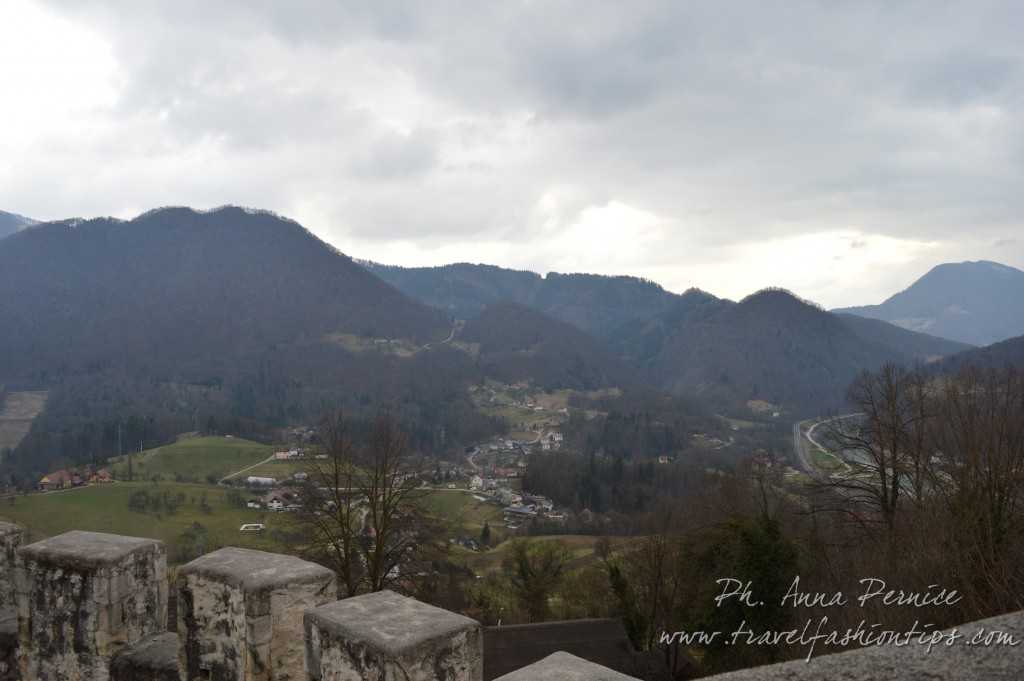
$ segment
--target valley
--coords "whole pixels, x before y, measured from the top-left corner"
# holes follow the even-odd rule
[[[229,207],[210,211],[160,208],[128,221],[109,219],[38,224],[0,242],[0,322],[13,331],[0,337],[0,382],[46,389],[6,394],[0,425],[9,452],[0,463],[0,519],[23,525],[35,540],[75,529],[160,538],[174,567],[225,545],[301,555],[342,572],[338,536],[348,536],[356,591],[385,584],[488,622],[619,616],[644,597],[629,590],[668,578],[706,590],[709,573],[755,570],[766,580],[803,566],[824,584],[823,565],[846,559],[830,540],[869,546],[906,513],[924,525],[947,513],[934,481],[951,479],[941,458],[925,459],[932,482],[908,477],[909,464],[885,462],[886,446],[866,452],[834,440],[836,425],[859,415],[864,398],[919,397],[953,410],[959,383],[996,401],[1018,393],[982,383],[974,373],[1022,363],[1020,338],[978,348],[849,311],[830,312],[785,290],[769,287],[735,302],[694,289],[677,294],[638,278],[519,272],[483,265],[402,269],[352,261],[291,221],[266,212]],[[515,584],[533,569],[555,571],[540,603],[519,596]],[[372,562],[378,551],[397,557],[389,568]],[[872,472],[897,477],[894,486],[878,484]],[[869,549],[857,559],[875,570]],[[945,437],[934,418],[929,437]]]

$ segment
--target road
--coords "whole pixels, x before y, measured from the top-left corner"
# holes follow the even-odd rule
[[[441,345],[450,343],[455,337],[458,331],[463,327],[465,322],[462,320],[455,320],[450,331],[449,336],[445,339],[437,343],[428,343],[423,346],[423,349],[428,350],[435,345]]]
[[[219,484],[223,484],[228,480],[236,477],[248,471],[272,462],[276,459],[273,454],[266,459],[257,463],[232,473],[220,479]]]
[[[818,426],[840,420],[861,416],[864,413],[855,413],[829,418],[815,422],[808,429],[806,435],[802,433],[801,427],[813,419],[799,422],[793,425],[794,449],[797,461],[802,470],[816,480],[825,480],[829,477],[817,470],[810,457],[805,440],[824,451],[830,451],[814,438],[814,432]]]
[[[829,423],[855,417],[863,416],[865,413],[854,413],[845,415],[838,416],[821,421],[814,424],[809,428],[806,434],[807,439],[816,446],[825,451],[830,451],[813,438],[813,435],[816,428],[822,424]]]

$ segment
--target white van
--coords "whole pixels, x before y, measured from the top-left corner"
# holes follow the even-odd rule
[[[265,530],[265,525],[260,523],[251,523],[247,524],[243,524],[238,531],[243,532],[261,532]]]

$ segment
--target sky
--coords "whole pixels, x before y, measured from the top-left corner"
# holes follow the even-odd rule
[[[126,219],[160,205],[206,208],[232,204],[268,209],[293,218],[352,257],[408,266],[479,261],[526,270],[636,275],[678,292],[694,286],[735,300],[766,286],[781,286],[829,307],[880,302],[940,262],[989,259],[1024,269],[1024,4],[1017,2],[560,2],[407,2],[228,0],[2,0],[0,15],[0,209],[43,220],[110,215]]]

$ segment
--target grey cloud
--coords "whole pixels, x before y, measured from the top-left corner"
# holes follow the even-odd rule
[[[436,165],[438,153],[436,135],[428,131],[418,130],[408,135],[392,132],[381,135],[359,156],[353,161],[353,170],[360,178],[372,180],[406,179],[423,175]]]
[[[122,72],[119,99],[107,122],[118,133],[76,143],[56,136],[30,158],[18,159],[19,173],[0,171],[0,207],[31,214],[36,206],[73,214],[94,210],[117,213],[173,193],[175,203],[253,203],[318,220],[310,226],[345,250],[347,238],[368,247],[406,238],[428,248],[504,239],[514,247],[545,232],[535,213],[543,197],[563,193],[558,218],[615,200],[664,218],[670,233],[650,257],[652,267],[724,256],[745,243],[821,231],[853,229],[905,239],[963,245],[963,260],[1012,233],[1024,211],[1024,102],[1021,98],[1021,5],[1008,1],[935,7],[930,3],[715,3],[639,2],[454,3],[231,0],[224,2],[50,0],[49,6],[109,39]],[[101,165],[106,171],[87,180],[57,182],[52,178]],[[1000,245],[1009,264],[1024,265],[1024,246]],[[119,183],[119,169],[136,175]]]

